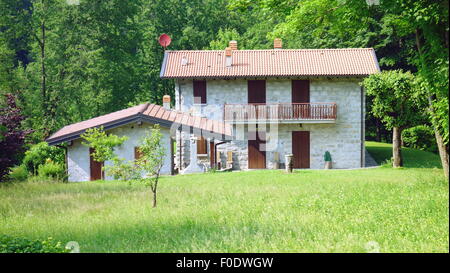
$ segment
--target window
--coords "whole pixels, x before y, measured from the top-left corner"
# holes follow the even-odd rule
[[[207,143],[206,139],[205,139],[202,137],[200,137],[197,141],[197,154],[207,154]]]
[[[194,104],[206,104],[207,102],[206,85],[206,81],[202,80],[201,81],[197,80],[194,80],[193,83],[193,90],[194,100]]]

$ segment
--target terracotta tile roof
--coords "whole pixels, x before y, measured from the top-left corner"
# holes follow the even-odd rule
[[[350,48],[348,49],[287,49],[265,50],[234,50],[232,53],[232,67],[225,67],[225,50],[204,50],[182,51],[166,51],[160,74],[161,78],[223,78],[246,77],[284,77],[307,76],[364,76],[379,72],[378,62],[373,48]],[[181,64],[184,57],[187,61],[187,65]]]
[[[49,137],[46,141],[51,144],[56,144],[78,138],[86,129],[95,127],[102,126],[106,129],[117,127],[134,121],[141,120],[157,123],[165,127],[170,127],[174,124],[187,126],[189,128],[193,128],[201,130],[203,134],[216,134],[230,136],[232,135],[232,130],[229,124],[222,122],[205,118],[194,117],[189,114],[165,108],[159,105],[146,103],[136,106],[80,122],[68,125],[59,130]]]

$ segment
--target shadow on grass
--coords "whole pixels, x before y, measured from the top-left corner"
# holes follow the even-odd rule
[[[442,168],[440,160],[439,155],[429,152],[415,149],[407,148],[402,148],[402,153],[403,157],[404,167],[415,168]],[[383,164],[390,160],[392,156],[392,145],[385,143],[369,142],[368,140],[366,148],[370,154],[378,164]]]

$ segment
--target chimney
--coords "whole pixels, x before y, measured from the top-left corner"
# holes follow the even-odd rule
[[[184,66],[186,66],[188,63],[187,57],[185,56],[183,56],[181,61],[181,65]]]
[[[233,40],[229,42],[229,46],[231,49],[232,50],[238,50],[237,43],[237,41]]]
[[[274,49],[282,49],[282,40],[279,38],[275,38],[274,41]]]
[[[163,107],[166,109],[170,109],[170,101],[171,99],[169,95],[164,95],[163,98]]]
[[[228,46],[225,50],[226,62],[226,67],[231,67],[232,65],[232,49],[229,47]]]

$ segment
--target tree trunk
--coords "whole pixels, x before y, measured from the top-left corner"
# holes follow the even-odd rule
[[[443,168],[445,177],[449,178],[449,156],[447,148],[445,144],[442,136],[436,126],[432,126],[434,127],[435,136],[438,148],[442,166]]]
[[[41,93],[43,102],[43,106],[44,110],[43,114],[46,115],[47,107],[46,105],[47,103],[46,80],[46,76],[45,57],[45,42],[46,38],[45,31],[45,22],[42,22],[41,27],[41,41],[40,45],[41,61]]]
[[[397,127],[394,127],[393,130],[393,167],[395,168],[402,167],[403,165],[403,163],[401,151],[401,128]]]
[[[157,190],[153,191],[153,202],[152,206],[154,209],[157,205],[157,195],[156,191]]]
[[[443,168],[445,177],[449,178],[449,160],[448,147],[444,143],[444,141],[438,127],[435,123],[433,118],[435,111],[433,105],[433,99],[435,98],[435,94],[431,94],[428,98],[429,108],[431,120],[435,134],[436,141],[438,148],[442,166]],[[426,68],[425,64],[422,59],[423,58],[421,38],[420,32],[417,27],[415,35],[416,37],[416,44],[421,62],[422,62],[422,68]],[[446,32],[447,37],[446,38],[446,47],[448,47],[448,32]]]

